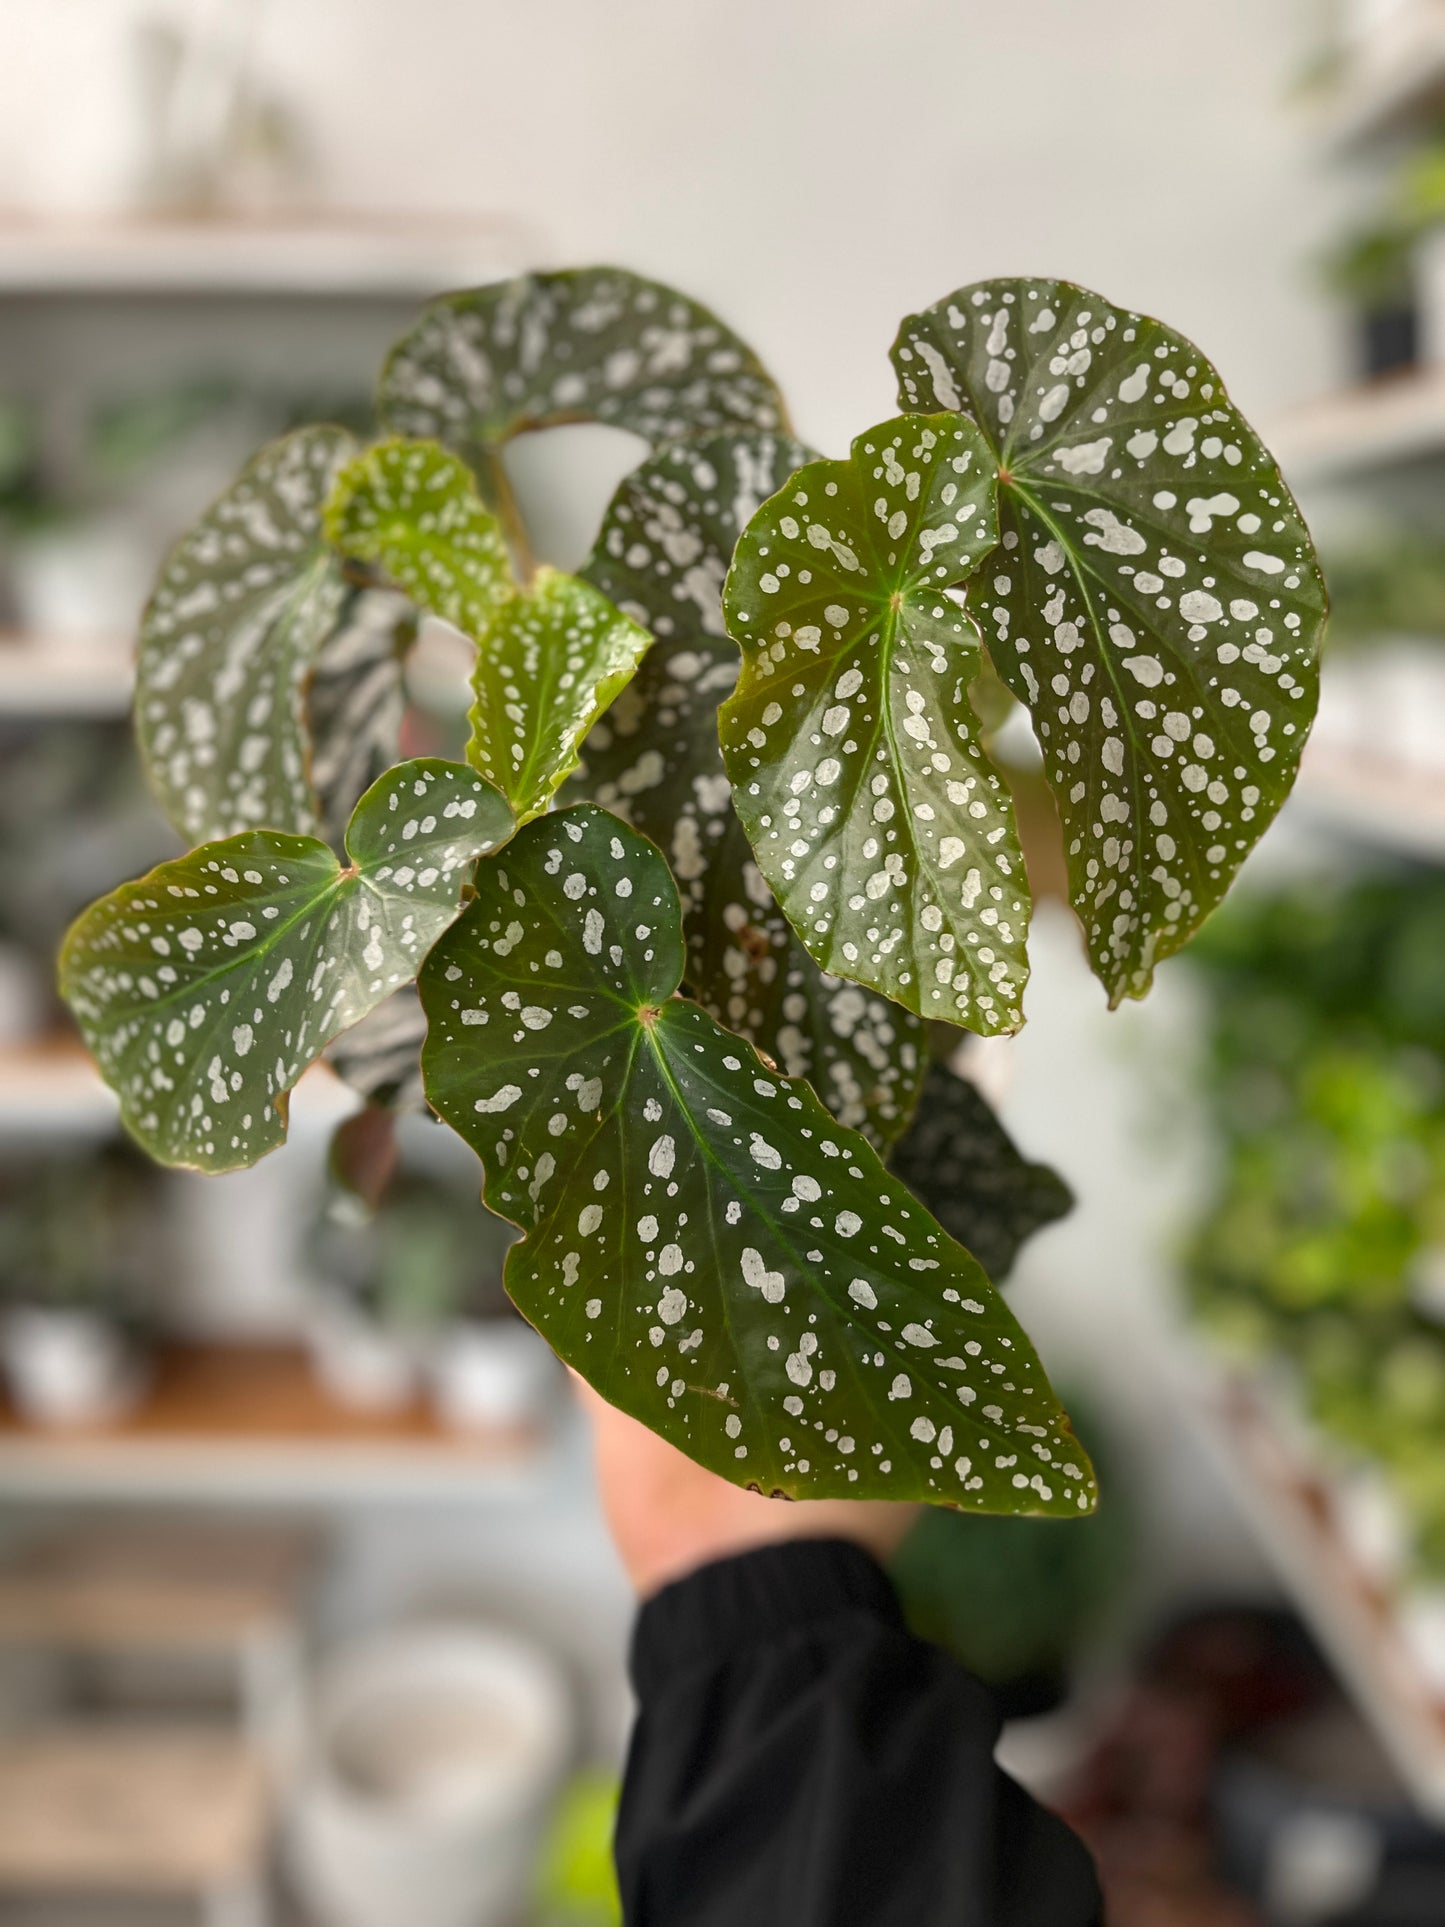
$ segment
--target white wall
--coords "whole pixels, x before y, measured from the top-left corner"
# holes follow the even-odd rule
[[[273,0],[255,7],[257,65],[302,113],[314,149],[319,195],[359,209],[498,211],[523,219],[548,261],[618,258],[716,301],[783,378],[803,433],[832,448],[890,404],[886,349],[902,313],[988,272],[1054,272],[1078,278],[1118,300],[1160,312],[1200,340],[1249,410],[1264,412],[1329,381],[1329,334],[1301,265],[1328,215],[1325,191],[1285,99],[1313,45],[1320,0],[991,0]],[[0,15],[0,202],[76,206],[117,199],[132,179],[138,138],[136,20],[247,13],[217,0],[6,0]]]

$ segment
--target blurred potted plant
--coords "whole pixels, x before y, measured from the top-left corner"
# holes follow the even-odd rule
[[[45,1425],[90,1425],[114,1420],[137,1404],[146,1386],[143,1307],[162,1263],[156,1207],[159,1189],[155,1170],[120,1143],[11,1164],[0,1171],[0,1352],[11,1402],[26,1420]]]
[[[1445,875],[1422,870],[1243,900],[1217,924],[1197,955],[1211,986],[1210,1094],[1223,1157],[1218,1190],[1187,1254],[1194,1304],[1207,1329],[1231,1351],[1286,1373],[1340,1460],[1379,1467],[1399,1510],[1407,1576],[1445,1581],[1445,974]]]
[[[334,1184],[310,1240],[310,1259],[318,1284],[309,1331],[317,1376],[337,1398],[361,1408],[382,1409],[406,1404],[425,1384],[443,1418],[460,1427],[511,1426],[541,1417],[556,1375],[547,1348],[516,1314],[500,1281],[509,1237],[500,1222],[478,1217],[472,1187],[414,1168],[387,1181],[371,1202],[344,1183]]]
[[[1354,311],[1358,333],[1360,374],[1368,378],[1423,362],[1434,365],[1445,359],[1445,130],[1443,126],[1403,156],[1389,175],[1379,207],[1371,218],[1353,228],[1326,256],[1323,269],[1327,285]]]

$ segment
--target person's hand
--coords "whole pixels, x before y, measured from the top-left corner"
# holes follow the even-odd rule
[[[598,1481],[604,1512],[618,1551],[638,1593],[644,1597],[705,1563],[759,1546],[805,1537],[849,1538],[883,1561],[893,1552],[911,1523],[917,1508],[895,1503],[838,1500],[793,1502],[772,1499],[738,1488],[693,1462],[637,1421],[607,1403],[573,1373],[579,1398],[592,1423]]]

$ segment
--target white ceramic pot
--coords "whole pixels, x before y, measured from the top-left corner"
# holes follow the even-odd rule
[[[313,1370],[324,1389],[341,1404],[356,1410],[373,1412],[394,1411],[406,1405],[418,1391],[419,1369],[415,1348],[406,1338],[390,1330],[338,1293],[319,1296],[308,1317],[307,1334]]]
[[[312,1916],[325,1927],[509,1927],[523,1914],[550,1805],[572,1749],[571,1701],[559,1670],[541,1651],[510,1633],[476,1624],[409,1627],[356,1642],[323,1662],[315,1697],[309,1760],[292,1794],[288,1838],[296,1887]]]
[[[8,1313],[0,1326],[0,1349],[10,1396],[23,1418],[38,1425],[85,1426],[112,1422],[134,1408],[144,1394],[146,1378],[141,1362],[123,1334],[106,1318],[87,1311],[22,1308]]]
[[[436,1342],[428,1369],[434,1406],[443,1422],[460,1430],[503,1429],[544,1422],[555,1398],[559,1367],[548,1345],[533,1328],[516,1318],[463,1321],[448,1327]]]
[[[135,531],[121,522],[99,518],[29,535],[14,544],[9,564],[21,628],[47,641],[76,638],[112,640],[128,648],[154,577],[155,556],[138,540]]]

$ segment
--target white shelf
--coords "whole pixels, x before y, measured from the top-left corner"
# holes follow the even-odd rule
[[[0,635],[0,717],[51,717],[118,718],[128,714],[134,681],[133,644],[118,637],[91,640]]]
[[[1345,1538],[1329,1483],[1311,1462],[1298,1429],[1285,1419],[1266,1387],[1254,1380],[1205,1365],[1190,1405],[1205,1441],[1293,1604],[1326,1651],[1420,1808],[1436,1820],[1445,1820],[1445,1703],[1410,1646],[1389,1593],[1368,1572]]]
[[[68,1038],[0,1050],[0,1138],[100,1133],[118,1127],[118,1102],[79,1043]],[[305,1072],[292,1098],[290,1135],[328,1131],[358,1107],[358,1097],[322,1063]]]
[[[1353,834],[1407,855],[1445,860],[1445,642],[1388,638],[1336,658],[1326,653],[1318,718],[1301,762],[1296,805]]]
[[[1265,441],[1292,485],[1326,482],[1445,454],[1445,369],[1426,369],[1387,376],[1316,400],[1277,420]]]
[[[298,1346],[222,1344],[163,1347],[150,1393],[133,1414],[90,1431],[22,1425],[10,1410],[0,1407],[0,1500],[312,1505],[336,1501],[378,1503],[534,1495],[557,1471],[559,1447],[550,1427],[531,1426],[468,1434],[446,1428],[422,1405],[394,1413],[366,1414],[337,1405],[316,1382],[304,1351]]]
[[[1437,0],[1414,0],[1414,4],[1398,8],[1384,29],[1351,58],[1324,107],[1322,131],[1326,143],[1338,153],[1403,133],[1445,104],[1445,7]]]
[[[210,294],[421,299],[451,288],[513,275],[536,248],[519,226],[497,221],[398,217],[280,221],[131,219],[65,222],[0,219],[0,295],[176,295]]]

